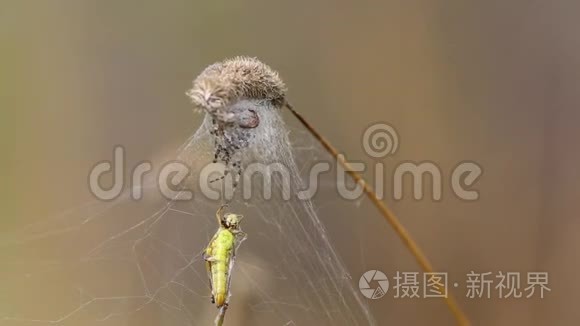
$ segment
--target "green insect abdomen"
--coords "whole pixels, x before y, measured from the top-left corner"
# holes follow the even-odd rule
[[[235,238],[233,234],[228,230],[225,229],[220,231],[216,238],[210,246],[211,253],[210,253],[213,258],[211,264],[212,286],[215,303],[219,307],[223,306],[226,300],[229,291],[228,286],[229,266],[231,261]]]

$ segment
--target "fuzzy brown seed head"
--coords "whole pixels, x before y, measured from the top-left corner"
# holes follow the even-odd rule
[[[276,107],[281,107],[285,101],[285,94],[286,88],[278,73],[262,62],[255,58],[245,57],[235,57],[235,58],[212,64],[205,69],[193,82],[193,87],[187,93],[191,98],[196,107],[204,109],[211,113],[228,106],[239,100],[245,99],[254,100],[265,100],[270,102]]]

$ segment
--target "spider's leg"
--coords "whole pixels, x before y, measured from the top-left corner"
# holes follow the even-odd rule
[[[227,168],[225,169],[227,170],[225,170],[223,175],[214,179],[210,180],[209,183],[212,183],[225,179],[229,172]]]

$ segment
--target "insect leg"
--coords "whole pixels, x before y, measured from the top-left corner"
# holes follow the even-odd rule
[[[236,241],[236,247],[238,247],[241,243],[247,239],[247,235],[245,232],[238,230],[239,231],[235,231]]]
[[[230,251],[229,256],[230,254],[230,259],[228,269],[227,281],[226,290],[226,297],[225,301],[224,306],[228,305],[231,292],[231,278],[234,266],[235,260],[235,248],[231,248]]]
[[[214,295],[213,284],[212,268],[213,264],[216,260],[217,259],[213,256],[214,254],[213,248],[215,240],[216,240],[219,234],[219,229],[214,235],[210,241],[209,244],[203,253],[203,258],[205,261],[206,269],[209,281],[209,286],[211,293],[211,298],[212,304],[215,303],[215,299]]]
[[[210,261],[206,260],[206,270],[208,275],[209,281],[209,286],[211,294],[211,303],[214,304],[215,302],[215,300],[213,288],[213,282],[211,270],[212,263]]]
[[[229,205],[225,204],[221,206],[220,207],[216,212],[216,219],[218,223],[218,225],[222,226],[222,216],[223,210]]]

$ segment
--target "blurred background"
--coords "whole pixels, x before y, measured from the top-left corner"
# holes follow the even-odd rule
[[[410,189],[403,200],[394,201],[386,188],[386,200],[421,245],[437,270],[449,272],[449,278],[463,284],[451,290],[474,325],[574,325],[580,317],[576,304],[580,283],[576,278],[579,220],[574,204],[580,197],[579,179],[580,153],[578,149],[580,41],[577,35],[580,3],[572,1],[357,1],[163,1],[0,1],[0,140],[2,145],[0,203],[2,234],[6,237],[23,228],[65,214],[77,214],[83,203],[93,200],[87,185],[88,170],[99,161],[111,159],[113,145],[121,144],[127,149],[127,165],[173,154],[198,126],[201,118],[193,114],[185,93],[194,77],[208,64],[237,55],[256,56],[278,70],[288,85],[290,102],[352,160],[373,163],[360,144],[363,130],[379,120],[396,127],[401,143],[397,154],[384,160],[387,177],[400,161],[433,161],[444,171],[443,200],[413,200]],[[359,276],[371,268],[393,275],[396,271],[420,270],[398,238],[370,204],[346,203],[331,192],[316,198],[315,205],[357,288]],[[28,319],[50,319],[65,315],[82,295],[57,283],[26,281],[35,257],[58,257],[76,249],[72,237],[65,236],[47,247],[27,240],[24,245],[3,246],[0,252],[0,316],[23,316]],[[466,297],[465,279],[468,272],[548,271],[550,291],[544,299],[471,299]],[[393,299],[390,293],[382,299],[366,301],[378,325],[451,325],[455,321],[441,300]],[[465,202],[453,195],[448,182],[450,172],[460,161],[476,161],[485,171],[475,186],[481,195],[478,201]],[[75,270],[53,276],[62,282],[90,272]],[[24,324],[0,318],[1,325]],[[91,277],[99,278],[99,270],[90,270]],[[124,309],[118,305],[111,308],[111,313]],[[288,114],[287,122],[298,126]]]

